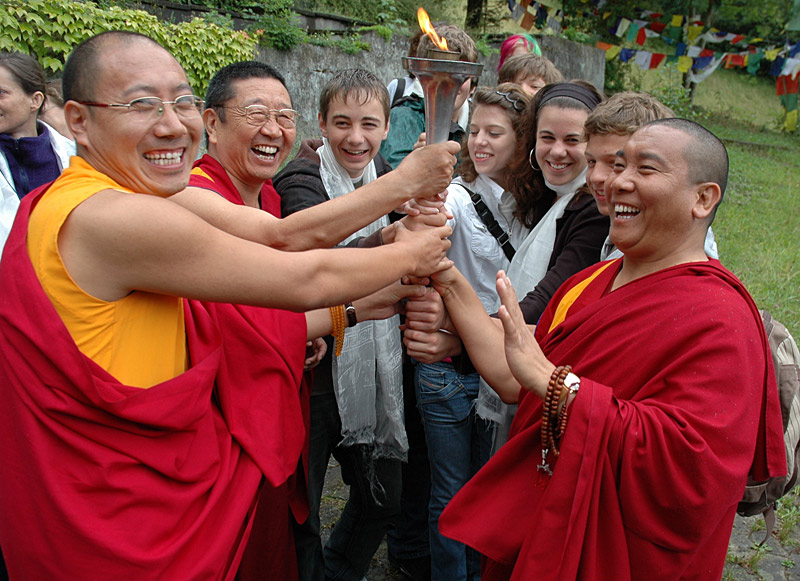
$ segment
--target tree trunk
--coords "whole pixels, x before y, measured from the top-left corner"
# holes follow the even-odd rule
[[[467,29],[477,29],[480,25],[483,15],[483,0],[468,0],[467,7],[467,11],[465,24]]]

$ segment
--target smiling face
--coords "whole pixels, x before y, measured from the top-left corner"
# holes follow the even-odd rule
[[[327,138],[338,164],[345,169],[353,179],[361,176],[365,168],[378,153],[382,141],[386,138],[389,128],[382,103],[376,98],[370,98],[364,103],[355,95],[348,95],[345,99],[335,98],[329,103],[326,120],[319,116],[319,125],[323,136]]]
[[[82,156],[96,169],[133,191],[168,196],[186,187],[202,134],[202,120],[198,111],[188,115],[178,115],[171,105],[165,105],[163,115],[153,117],[130,109],[90,107],[69,100],[65,105],[65,114]],[[166,50],[146,40],[139,40],[127,43],[115,42],[109,43],[98,58],[98,73],[91,100],[98,103],[127,103],[136,98],[152,96],[168,101],[192,93],[184,72],[178,63]]]
[[[608,177],[612,174],[617,152],[621,150],[629,139],[629,135],[606,134],[604,135],[590,135],[586,144],[585,153],[587,164],[586,181],[595,199],[598,211],[604,215],[609,215],[610,211],[605,190],[605,184]]]
[[[508,165],[514,153],[516,141],[516,135],[508,115],[501,107],[490,105],[477,105],[473,113],[470,125],[468,141],[468,152],[477,173],[490,178],[505,188],[505,176]]]
[[[33,137],[37,135],[36,123],[37,111],[43,100],[43,94],[37,91],[32,95],[27,95],[15,78],[7,68],[0,66],[0,134],[6,134],[16,139],[23,137]]]
[[[684,154],[689,138],[686,134],[671,128],[643,128],[631,136],[616,159],[613,172],[605,183],[611,209],[611,223],[610,236],[613,243],[629,257],[640,260],[654,261],[675,255],[690,245],[698,217],[708,216],[698,204],[699,186],[689,182],[689,167]],[[701,247],[704,228],[699,239]]]
[[[538,115],[535,154],[538,165],[541,169],[545,178],[553,185],[565,185],[576,179],[586,167],[586,160],[584,154],[586,144],[583,140],[583,129],[588,113],[583,110],[561,108],[556,106],[545,106]]]
[[[264,182],[275,176],[293,147],[296,137],[296,127],[283,127],[276,122],[274,114],[261,126],[250,125],[246,120],[244,108],[250,105],[261,105],[273,110],[292,109],[291,101],[288,91],[279,80],[272,78],[251,78],[233,81],[232,86],[235,96],[224,103],[224,112],[209,108],[204,112],[209,154],[218,160],[238,187],[260,190]]]

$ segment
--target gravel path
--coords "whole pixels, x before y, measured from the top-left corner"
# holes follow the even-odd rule
[[[765,536],[763,517],[736,517],[728,553],[727,564],[723,577],[723,581],[754,580],[775,581],[800,580],[800,487],[788,499],[780,513],[784,515],[784,523],[778,520],[773,534],[762,547],[756,546]],[[348,496],[348,487],[342,482],[338,465],[332,460],[328,470],[321,508],[321,517],[323,529],[323,543],[329,534]],[[373,558],[367,577],[370,581],[385,581],[406,579],[388,563],[385,540]]]

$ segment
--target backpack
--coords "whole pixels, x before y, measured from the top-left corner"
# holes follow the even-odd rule
[[[797,484],[800,465],[800,400],[800,351],[794,339],[784,325],[777,321],[765,310],[760,310],[762,319],[768,339],[774,365],[782,416],[787,468],[787,476],[775,477],[763,482],[755,482],[749,477],[742,500],[738,504],[737,513],[742,516],[751,516],[762,513],[767,525],[767,533],[763,543],[771,534],[774,527],[776,501],[787,493]]]

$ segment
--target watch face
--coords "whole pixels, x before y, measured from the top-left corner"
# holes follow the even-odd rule
[[[573,373],[569,373],[566,377],[564,381],[564,385],[572,391],[576,391],[580,386],[580,378]]]

